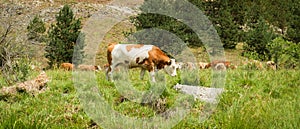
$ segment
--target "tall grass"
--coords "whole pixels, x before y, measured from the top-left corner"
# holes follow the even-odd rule
[[[300,80],[300,72],[295,70],[281,70],[277,71],[265,70],[260,71],[256,70],[247,70],[237,69],[235,70],[228,70],[226,76],[225,91],[220,98],[218,105],[215,110],[208,119],[202,122],[200,116],[204,106],[203,102],[197,101],[193,104],[189,114],[173,128],[300,128]],[[102,127],[100,124],[96,126],[94,121],[86,114],[78,98],[76,89],[74,88],[72,78],[72,73],[59,70],[51,70],[46,72],[51,79],[47,86],[49,89],[45,92],[34,97],[26,94],[19,94],[18,99],[10,98],[0,101],[0,128],[90,128],[94,127],[98,128]],[[99,91],[107,103],[116,111],[128,117],[146,118],[150,118],[164,112],[175,104],[178,97],[182,95],[172,88],[177,83],[181,81],[180,77],[172,77],[166,76],[165,80],[167,81],[165,89],[162,93],[156,100],[150,103],[141,104],[131,101],[123,96],[117,89],[114,84],[105,80],[105,75],[102,71],[96,74],[97,78],[97,83]],[[135,70],[129,72],[129,81],[136,90],[141,91],[146,91],[151,88],[151,84],[148,80],[149,78],[146,73],[144,81],[139,79],[139,71]],[[203,86],[211,86],[211,70],[199,70],[199,84]],[[123,128],[119,124],[114,127]]]

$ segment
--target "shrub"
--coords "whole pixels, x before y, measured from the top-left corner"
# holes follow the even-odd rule
[[[287,35],[286,35],[289,39],[290,40],[294,42],[299,44],[300,40],[300,32],[299,34],[300,28],[300,3],[298,2],[299,3],[294,2],[293,5],[295,7],[289,7],[292,8],[292,14],[289,26],[287,30]]]
[[[33,40],[41,42],[44,41],[44,33],[46,30],[45,23],[39,18],[40,17],[36,15],[33,20],[32,19],[27,27],[27,32],[28,30],[27,36],[29,40]]]
[[[298,44],[284,40],[282,37],[278,37],[270,42],[269,44],[268,42],[267,49],[270,51],[271,55],[271,56],[274,61],[279,67],[286,68],[299,68],[300,62],[300,44]]]
[[[185,70],[181,70],[180,75],[180,80],[181,78],[180,84],[187,85],[192,85],[196,86],[200,85],[200,79],[198,73],[199,75],[199,71],[198,69],[196,70],[190,71],[192,70],[187,70],[183,69]]]
[[[259,60],[257,59],[264,60],[268,60],[270,57],[270,53],[268,49],[267,48],[267,44],[275,38],[275,34],[274,33],[270,28],[269,26],[263,18],[260,18],[258,22],[254,25],[253,29],[248,32],[247,37],[246,44],[244,47],[243,57],[244,56],[249,57],[249,55],[255,55],[256,58],[253,59]],[[250,57],[251,59],[251,56]]]
[[[28,51],[29,46],[25,44],[27,43],[25,42],[19,42],[16,40],[17,36],[13,33],[14,31],[12,30],[13,28],[11,23],[6,24],[4,23],[2,27],[1,25],[0,32],[0,38],[1,36],[0,45],[0,68],[1,76],[3,76],[5,83],[9,85],[19,81],[25,81],[26,79],[29,75],[31,69],[30,68],[30,60],[28,57],[29,54]]]

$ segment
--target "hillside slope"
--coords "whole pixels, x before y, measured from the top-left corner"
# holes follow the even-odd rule
[[[94,15],[98,13],[114,14],[119,15],[122,13],[122,8],[130,8],[136,10],[140,4],[142,4],[143,0],[121,1],[116,1],[106,0],[60,0],[56,1],[48,0],[20,0],[16,2],[14,1],[1,1],[0,16],[1,17],[0,22],[2,26],[6,26],[9,23],[13,24],[14,32],[17,36],[16,41],[19,42],[28,42],[32,47],[33,56],[32,58],[37,60],[43,66],[40,67],[45,67],[46,61],[47,61],[44,57],[44,52],[43,50],[45,43],[35,44],[31,44],[31,41],[28,41],[26,34],[27,33],[26,28],[35,15],[39,15],[46,24],[47,29],[55,20],[55,17],[64,4],[69,4],[71,7],[76,17],[77,18],[81,18],[83,27],[84,28],[88,26],[86,22]],[[102,42],[96,39],[94,42],[98,42],[99,46],[98,47],[97,55],[95,59],[95,64],[103,66],[106,62],[106,44],[113,42],[122,42],[125,38],[123,33],[126,32],[135,30],[134,26],[130,23],[128,19],[126,19],[112,27],[110,31],[106,34]],[[200,61],[209,61],[206,51],[203,50],[203,48],[190,48],[195,57]],[[241,60],[246,60],[239,56],[240,51],[226,51],[226,58],[230,60],[236,64],[240,64]],[[111,8],[106,10],[107,12],[98,12],[102,9],[108,6],[106,5],[114,5],[114,7],[109,6]],[[91,31],[96,34],[98,27],[94,27]],[[88,63],[94,63],[93,61]],[[96,24],[93,26],[97,26]]]
[[[26,32],[27,33],[26,28],[31,20],[37,15],[45,22],[47,28],[49,28],[51,24],[55,22],[55,17],[63,6],[63,5],[68,4],[70,5],[76,18],[80,18],[82,21],[82,26],[84,27],[87,20],[91,17],[96,14],[108,4],[117,6],[122,7],[128,7],[137,8],[138,5],[142,3],[142,0],[134,0],[130,2],[124,1],[115,1],[111,4],[111,0],[60,0],[56,1],[50,0],[21,0],[17,1],[1,1],[0,4],[0,22],[3,29],[10,24],[11,24],[13,28],[13,32],[16,36],[16,42],[27,42],[31,46],[34,57],[38,62],[43,62],[40,64],[46,64],[46,60],[43,56],[44,51],[43,50],[45,43],[32,44],[32,42],[27,40]],[[133,28],[133,27],[128,20],[120,23],[111,29],[106,36],[103,41],[104,43],[117,42],[124,40],[123,32]],[[100,48],[98,54],[102,54],[97,57],[98,64],[103,64],[106,59],[102,56],[104,49],[105,45],[98,47]],[[116,12],[112,8],[106,11]],[[110,12],[99,12],[102,13],[112,13]],[[96,29],[91,31],[97,31]],[[44,65],[40,67],[45,67]]]

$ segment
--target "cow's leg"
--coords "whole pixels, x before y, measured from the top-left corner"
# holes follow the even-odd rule
[[[152,81],[152,82],[156,82],[155,77],[155,64],[150,60],[149,60],[145,62],[145,66],[147,67],[145,67],[148,71],[150,75],[150,77]]]
[[[113,72],[115,68],[115,65],[110,65],[108,68],[107,72],[106,73],[107,80],[112,81],[113,81]]]
[[[111,79],[112,69],[110,64],[106,70],[106,78],[109,82]]]
[[[150,74],[150,75],[152,82],[156,82],[155,77],[155,71],[154,70],[149,72]]]
[[[155,78],[156,68],[155,66],[151,66],[151,68],[149,70],[150,75],[152,82],[156,82]]]
[[[142,68],[140,74],[140,79],[143,80],[146,69]]]

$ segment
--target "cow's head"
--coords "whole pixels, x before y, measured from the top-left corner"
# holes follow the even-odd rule
[[[177,75],[176,68],[177,70],[177,65],[175,61],[175,59],[171,59],[166,63],[168,64],[164,66],[164,71],[171,76],[176,76]]]
[[[177,70],[181,70],[184,66],[184,63],[182,62],[177,62],[176,65]]]
[[[102,68],[98,65],[95,65],[94,67],[95,71],[100,71],[101,69]]]

